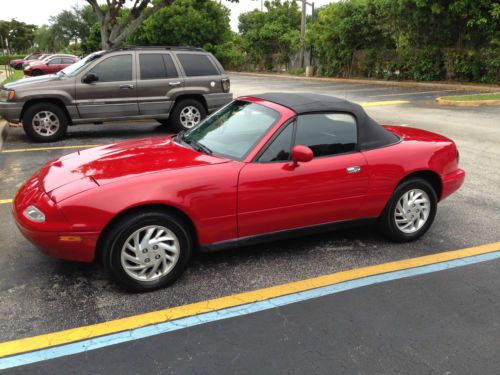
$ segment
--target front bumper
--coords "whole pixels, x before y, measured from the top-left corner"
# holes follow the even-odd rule
[[[20,122],[20,118],[23,106],[21,103],[13,102],[6,102],[0,101],[0,116],[2,117],[9,122],[17,123]]]
[[[19,190],[14,199],[12,209],[15,221],[19,229],[24,236],[43,253],[50,256],[62,259],[75,261],[90,262],[94,260],[97,241],[99,236],[99,232],[83,232],[75,231],[67,221],[57,205],[44,192],[38,179],[38,174],[34,174]],[[30,205],[34,205],[44,213],[46,217],[45,223],[38,223],[31,221],[24,216],[23,211]]]
[[[440,200],[443,200],[461,187],[464,181],[465,177],[465,171],[461,169],[457,169],[457,170],[444,176],[442,179],[442,190]]]
[[[208,112],[210,113],[225,105],[233,100],[233,94],[231,93],[211,93],[213,94],[208,94],[204,95],[205,100],[206,100]]]

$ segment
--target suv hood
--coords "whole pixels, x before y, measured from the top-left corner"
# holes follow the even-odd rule
[[[171,137],[153,138],[129,141],[78,151],[50,162],[41,169],[39,177],[44,190],[48,194],[57,202],[67,198],[82,191],[101,185],[108,184],[126,178],[135,177],[156,172],[228,162],[229,160],[201,153],[175,143]],[[57,190],[61,190],[69,192],[61,195]]]
[[[59,75],[51,74],[49,75],[45,75],[39,76],[20,79],[20,80],[13,82],[4,85],[5,88],[10,89],[17,90],[15,89],[23,88],[28,85],[30,89],[34,87],[46,87],[46,83],[52,81],[57,81],[61,79]]]

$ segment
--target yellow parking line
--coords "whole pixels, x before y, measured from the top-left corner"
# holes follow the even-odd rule
[[[496,242],[479,246],[398,261],[355,269],[313,278],[276,286],[190,304],[147,313],[137,315],[119,319],[57,332],[0,343],[0,357],[26,352],[69,343],[142,327],[223,309],[273,298],[361,278],[449,261],[497,251],[500,250],[500,242]]]
[[[9,153],[24,152],[39,151],[52,150],[67,149],[88,148],[100,146],[99,144],[93,144],[89,145],[79,145],[65,146],[43,147],[35,148],[13,149],[1,150],[0,153]]]
[[[443,92],[460,91],[460,89],[450,89],[446,90],[442,90],[424,91],[409,92],[385,94],[370,95],[369,97],[383,97],[388,96],[415,95],[426,94]]]
[[[399,100],[395,101],[389,101],[369,102],[365,102],[357,103],[364,107],[381,106],[393,105],[406,104],[410,103],[410,101],[402,100]]]
[[[14,200],[10,199],[0,199],[0,204],[7,204],[12,202]]]

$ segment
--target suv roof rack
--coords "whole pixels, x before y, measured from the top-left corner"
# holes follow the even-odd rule
[[[106,52],[109,52],[123,50],[139,50],[146,49],[144,50],[153,49],[157,49],[155,50],[162,49],[170,50],[189,51],[206,52],[203,48],[191,46],[146,46],[131,45],[127,46],[116,48],[111,49]]]

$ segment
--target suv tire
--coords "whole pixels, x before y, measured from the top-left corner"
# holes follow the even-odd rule
[[[170,123],[175,131],[188,130],[197,124],[206,117],[206,112],[205,108],[201,102],[195,99],[182,99],[174,105],[174,107],[170,115]]]
[[[46,102],[41,102],[30,106],[24,113],[22,118],[24,131],[30,139],[36,142],[51,142],[59,140],[65,135],[69,121],[67,114],[61,107],[55,104]]]

